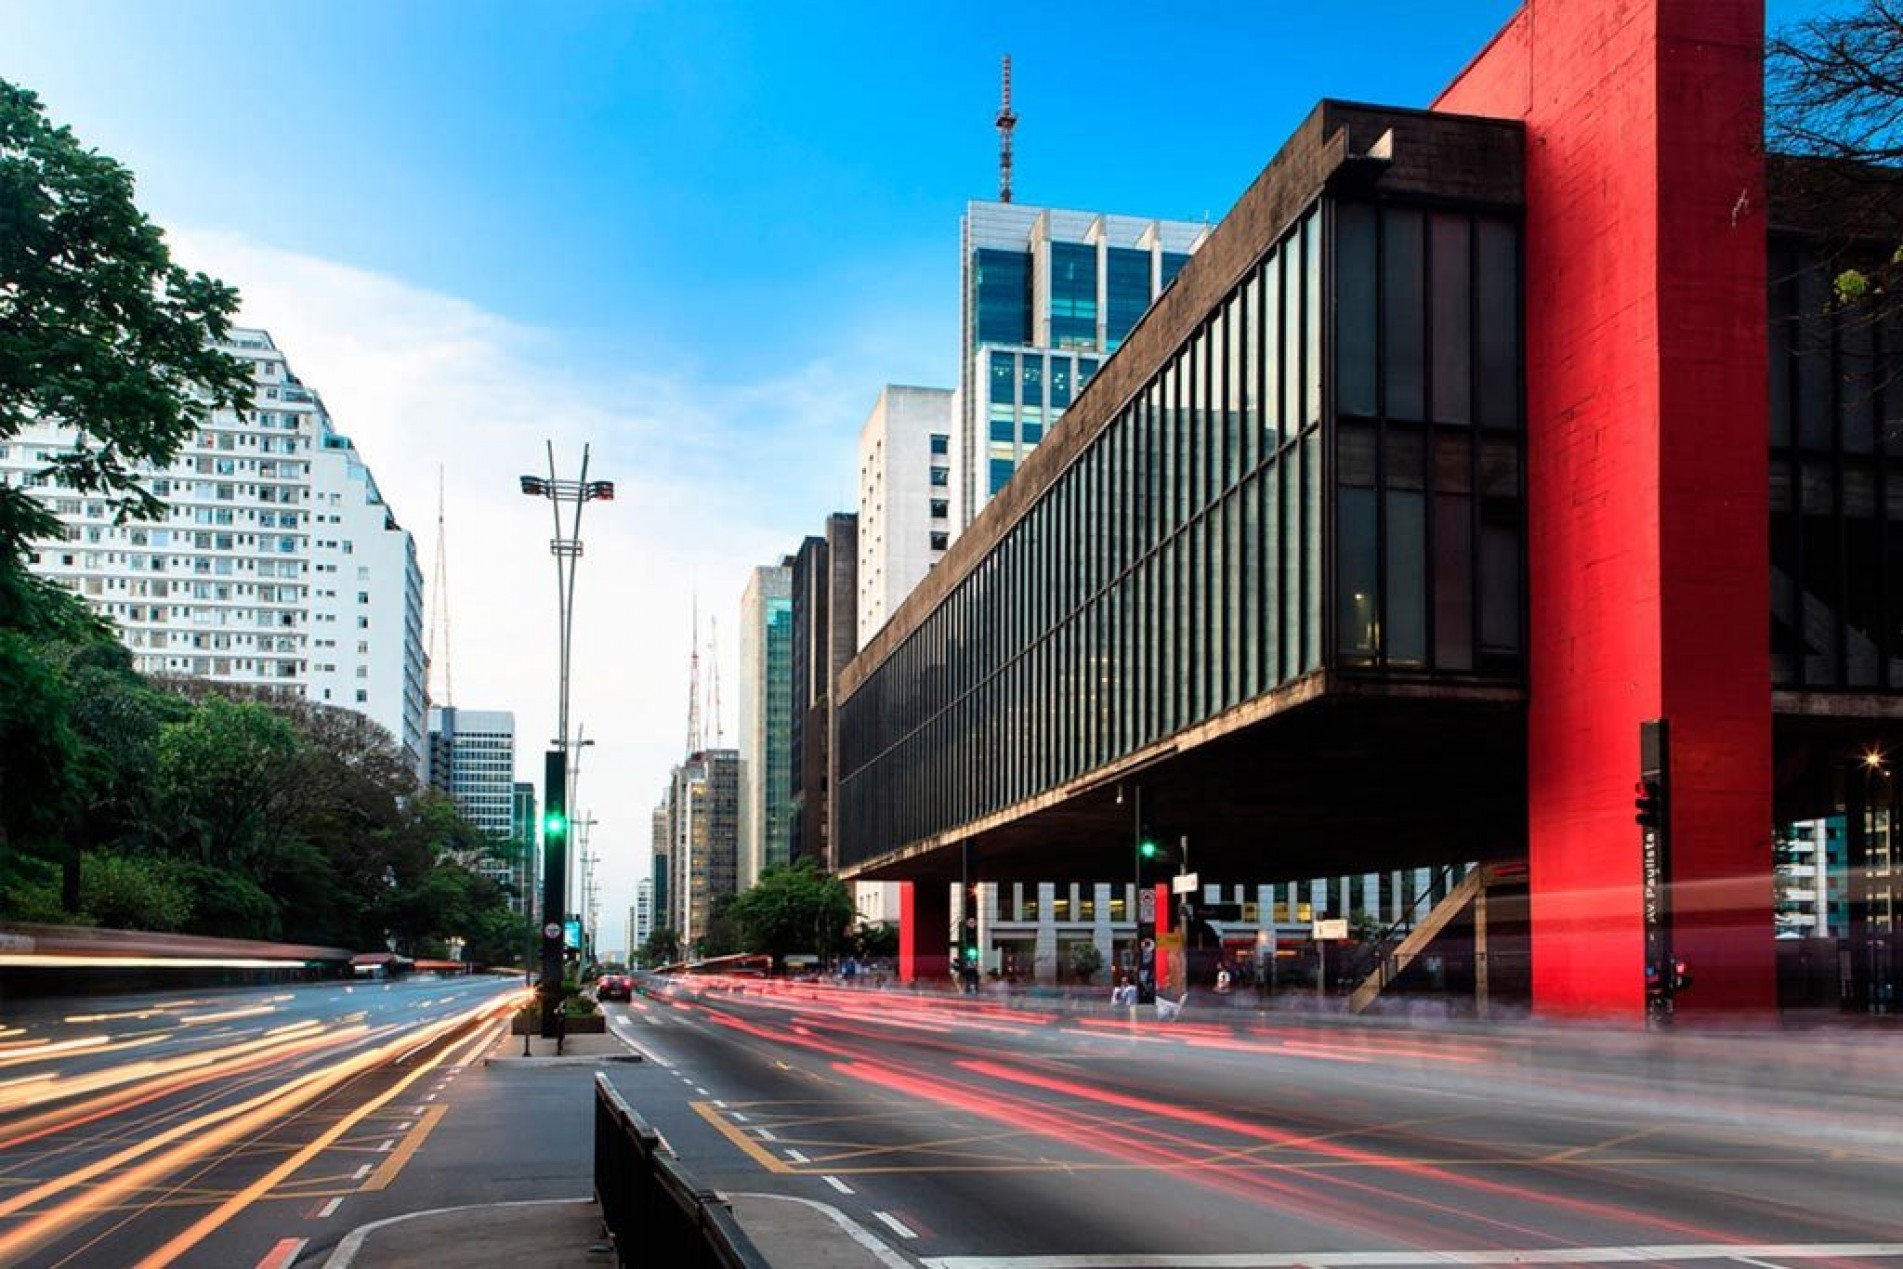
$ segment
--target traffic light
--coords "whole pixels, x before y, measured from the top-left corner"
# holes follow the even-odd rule
[[[1640,779],[1636,785],[1635,822],[1642,827],[1656,830],[1663,828],[1665,821],[1664,790],[1662,781],[1655,777]]]
[[[551,840],[563,839],[567,831],[567,820],[564,810],[557,808],[552,808],[544,816],[543,829],[545,838]]]
[[[1140,840],[1137,848],[1139,856],[1146,862],[1153,860],[1158,856],[1160,848],[1150,835],[1146,834]]]

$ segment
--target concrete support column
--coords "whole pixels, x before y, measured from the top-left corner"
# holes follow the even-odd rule
[[[1035,981],[1041,983],[1055,983],[1057,975],[1056,931],[1054,913],[1055,883],[1041,882],[1037,884],[1038,921],[1035,938],[1033,976]]]

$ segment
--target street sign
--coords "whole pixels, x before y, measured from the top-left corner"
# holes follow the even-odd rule
[[[1155,892],[1153,888],[1146,886],[1140,889],[1138,895],[1138,919],[1140,923],[1155,923]]]
[[[1348,921],[1344,919],[1321,919],[1312,922],[1312,938],[1317,941],[1326,940],[1343,940],[1348,938]]]
[[[1200,888],[1199,874],[1192,872],[1178,874],[1173,877],[1171,885],[1173,895],[1183,895],[1193,893]]]
[[[543,927],[543,934],[545,938],[552,939],[558,939],[562,937],[563,933],[563,927],[560,923],[550,922]]]

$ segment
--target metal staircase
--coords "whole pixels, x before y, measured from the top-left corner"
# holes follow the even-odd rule
[[[1479,896],[1489,881],[1490,869],[1484,865],[1473,868],[1430,910],[1402,934],[1399,922],[1373,945],[1372,967],[1348,996],[1345,1010],[1351,1014],[1360,1014],[1421,955],[1447,926]]]

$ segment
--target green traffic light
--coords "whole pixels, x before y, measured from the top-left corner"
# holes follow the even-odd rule
[[[567,821],[563,812],[549,812],[544,819],[544,832],[547,837],[555,838],[565,836]]]
[[[1139,844],[1138,851],[1146,859],[1154,859],[1158,853],[1158,847],[1156,843],[1145,839]]]

